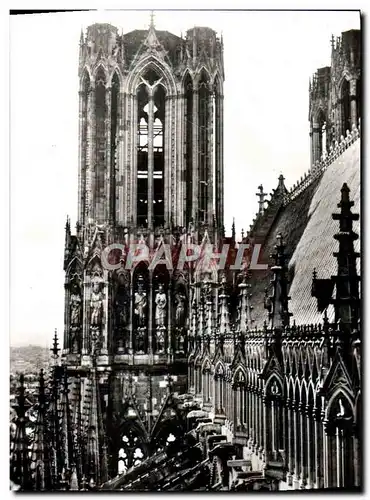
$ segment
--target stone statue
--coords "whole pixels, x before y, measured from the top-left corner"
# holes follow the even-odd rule
[[[142,327],[146,325],[147,303],[147,296],[142,283],[139,278],[138,290],[135,294],[135,305],[134,312],[137,317],[138,321],[138,326]]]
[[[126,326],[127,322],[127,297],[124,288],[121,286],[118,290],[115,303],[116,309],[116,316],[117,326]]]
[[[103,296],[101,290],[101,283],[98,281],[94,281],[93,284],[90,304],[91,308],[91,326],[101,326],[103,313]]]
[[[162,283],[161,285],[160,283],[158,291],[155,297],[156,309],[155,316],[156,326],[159,327],[165,326],[166,316],[167,312],[166,311],[167,300]]]
[[[176,310],[175,318],[176,326],[180,327],[184,326],[185,314],[185,297],[183,293],[179,292],[177,292],[175,296]]]
[[[74,326],[78,326],[80,325],[81,317],[82,301],[77,289],[77,287],[76,286],[70,297],[70,325],[74,327]]]

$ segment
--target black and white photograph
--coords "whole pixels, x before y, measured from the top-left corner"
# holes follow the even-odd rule
[[[152,10],[139,9],[67,11],[10,11],[9,16],[9,225],[10,242],[9,339],[10,399],[9,442],[10,490],[22,492],[198,492],[363,491],[363,485],[361,246],[361,176],[363,15],[360,9],[346,10],[250,10],[216,9],[159,9],[153,1]]]

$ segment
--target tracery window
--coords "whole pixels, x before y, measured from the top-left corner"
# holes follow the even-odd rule
[[[193,86],[191,78],[189,74],[187,74],[184,85],[185,89],[185,124],[186,128],[185,141],[186,180],[186,224],[189,224],[192,217],[193,187],[193,173],[192,169],[193,167]]]
[[[106,142],[107,138],[106,129],[106,117],[107,113],[106,92],[106,81],[104,71],[100,68],[97,73],[96,77],[95,96],[95,107],[96,125],[95,129],[96,137],[96,155],[95,178],[95,187],[94,191],[97,199],[104,199],[105,187],[105,171],[106,149]],[[102,203],[96,204],[96,217],[99,219],[104,219],[104,207]]]
[[[119,86],[120,88],[118,76],[116,72],[112,78],[111,93],[111,119],[110,142],[111,151],[110,152],[110,175],[111,189],[109,203],[110,201],[110,217],[115,218],[116,210],[116,197],[115,193],[116,189],[115,184],[115,179],[116,177],[115,172],[117,160],[118,125],[119,111]]]
[[[203,70],[199,84],[199,118],[198,129],[199,179],[199,213],[198,217],[200,222],[206,222],[208,199],[208,186],[209,178],[211,173],[208,171],[209,161],[208,129],[210,117],[209,116],[209,106],[210,94],[208,86],[208,79],[206,74]]]
[[[165,129],[165,105],[166,91],[160,82],[161,78],[150,68],[142,78],[142,82],[137,91],[138,118],[137,129],[138,136],[137,145],[137,220],[138,226],[148,227],[164,225],[164,157],[165,143],[164,139]]]
[[[132,432],[129,431],[123,435],[121,441],[121,447],[118,453],[118,474],[123,473],[132,467],[140,464],[144,460],[145,456],[142,444],[140,441],[139,437]]]

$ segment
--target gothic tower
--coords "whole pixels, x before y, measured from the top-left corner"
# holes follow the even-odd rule
[[[309,110],[311,153],[311,165],[325,157],[330,148],[336,141],[340,142],[341,136],[346,137],[347,131],[351,133],[352,127],[357,127],[361,114],[361,30],[350,30],[342,33],[342,37],[332,38],[331,66],[318,69],[309,84]]]
[[[198,27],[188,30],[185,38],[163,31],[156,30],[152,19],[148,30],[136,30],[123,35],[110,24],[95,24],[89,27],[85,36],[81,33],[79,63],[79,189],[76,234],[72,236],[69,219],[66,226],[65,257],[65,323],[63,360],[69,372],[69,397],[73,403],[72,420],[82,422],[89,435],[88,456],[82,460],[80,474],[98,484],[135,464],[181,434],[182,424],[172,404],[173,397],[187,391],[187,365],[191,269],[174,270],[161,263],[153,269],[146,261],[136,262],[130,253],[133,243],[145,244],[151,255],[167,243],[173,255],[178,255],[184,241],[196,242],[205,237],[218,241],[222,235],[223,219],[223,43],[210,28]]]

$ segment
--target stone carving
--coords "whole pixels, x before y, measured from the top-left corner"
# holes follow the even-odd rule
[[[72,292],[70,298],[70,325],[73,327],[79,326],[81,321],[82,301],[81,297],[79,293],[79,290],[77,285],[75,285],[72,290]]]
[[[156,326],[161,327],[165,326],[167,312],[166,310],[167,300],[163,285],[161,284],[160,283],[158,291],[155,297],[156,310],[155,315]]]
[[[147,295],[144,289],[143,278],[139,276],[138,283],[138,289],[135,295],[135,304],[134,313],[137,318],[137,322],[138,326],[142,327],[146,326],[147,310]]]
[[[94,327],[100,327],[102,323],[103,313],[103,295],[101,289],[101,280],[95,280],[92,285],[91,302],[90,300],[91,313],[90,324]]]
[[[183,293],[178,291],[175,295],[175,299],[176,309],[175,318],[176,326],[178,327],[182,327],[184,326],[185,318],[185,297]]]
[[[163,326],[160,327],[158,327],[156,333],[156,352],[160,354],[165,352],[165,327]]]
[[[79,285],[74,282],[71,286],[71,292],[69,304],[70,320],[70,346],[73,353],[78,353],[79,349],[80,336],[81,324],[82,302],[81,294]]]

